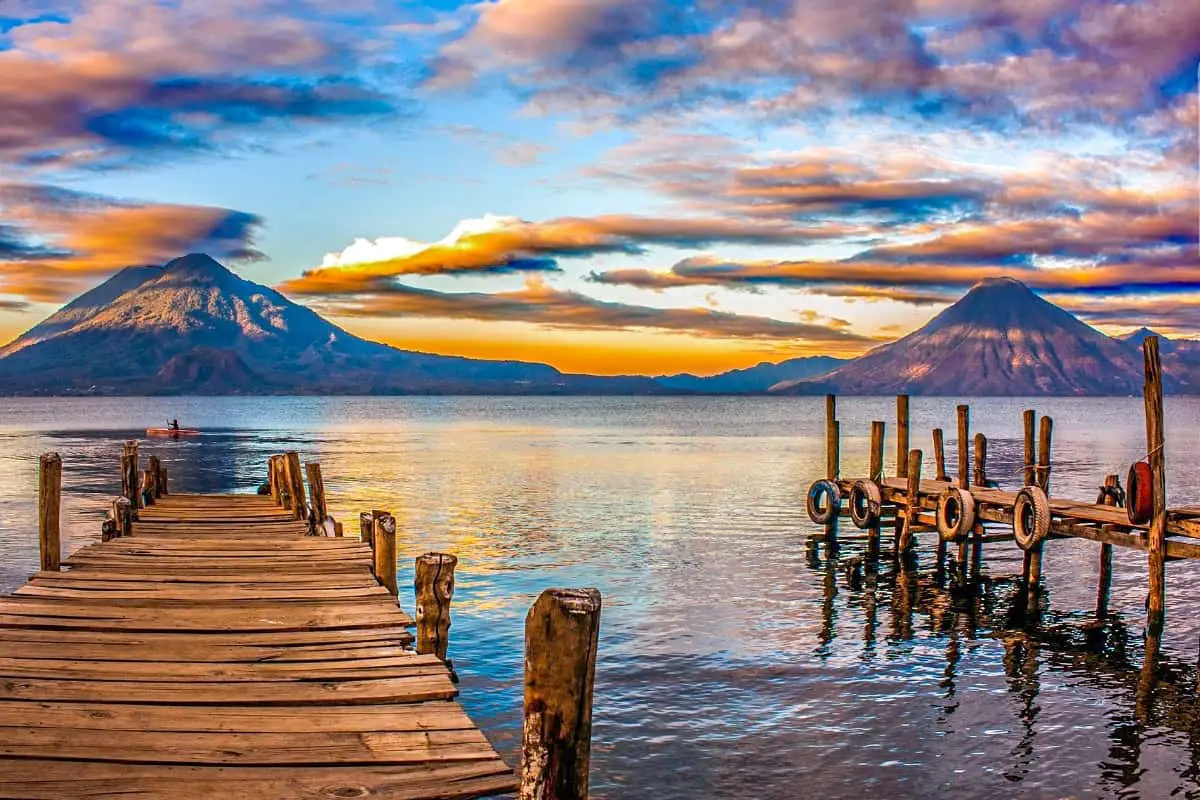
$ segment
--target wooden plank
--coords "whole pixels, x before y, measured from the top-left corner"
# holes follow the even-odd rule
[[[385,797],[391,800],[449,800],[502,793],[516,789],[514,775],[499,759],[437,764],[308,768],[300,771],[294,767],[226,767],[219,770],[200,767],[29,759],[8,762],[0,779],[0,796],[19,797],[29,800],[68,800],[118,796],[124,800],[159,800],[163,798],[202,797],[206,800],[279,800],[283,798],[322,798]],[[63,774],[72,776],[69,782],[62,781]]]
[[[68,728],[113,731],[139,730],[148,731],[244,732],[283,733],[317,730],[333,733],[473,729],[475,725],[457,703],[444,701],[398,704],[341,706],[321,706],[303,709],[302,714],[289,707],[166,706],[126,704],[108,704],[98,711],[79,704],[13,701],[0,704],[0,726],[9,727],[44,725]]]
[[[109,702],[182,705],[290,706],[368,703],[399,703],[451,699],[458,694],[448,675],[339,681],[332,678],[321,681],[244,681],[224,683],[153,681],[108,681],[17,678],[0,681],[0,701],[18,700],[103,703]]]

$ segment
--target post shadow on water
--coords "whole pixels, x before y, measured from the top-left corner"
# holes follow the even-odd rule
[[[1049,606],[1050,591],[1043,586],[1031,596],[1021,575],[991,575],[976,562],[939,564],[921,573],[918,550],[897,557],[889,544],[881,545],[880,525],[858,535],[839,538],[837,521],[806,540],[807,567],[820,576],[824,590],[816,658],[827,658],[837,637],[837,596],[845,590],[847,607],[861,609],[865,620],[860,658],[868,663],[876,658],[880,605],[887,609],[887,637],[893,641],[914,640],[918,624],[926,629],[922,634],[945,637],[945,655],[943,716],[956,711],[962,639],[996,638],[1004,645],[1003,664],[1013,717],[1022,735],[1009,754],[1002,775],[1015,785],[1032,776],[1037,752],[1041,678],[1048,671],[1069,675],[1073,684],[1116,693],[1128,701],[1118,713],[1106,712],[1109,748],[1099,767],[1098,785],[1118,794],[1137,786],[1147,768],[1142,761],[1144,745],[1166,730],[1186,737],[1189,762],[1181,777],[1200,782],[1200,671],[1195,664],[1162,654],[1163,617],[1147,619],[1145,626],[1129,624],[1124,614],[1108,609],[1108,587],[1101,583],[1097,608],[1089,612],[1057,612]],[[1200,796],[1200,792],[1184,792],[1187,797]]]

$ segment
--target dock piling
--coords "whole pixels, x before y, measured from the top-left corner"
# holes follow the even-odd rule
[[[906,474],[907,482],[906,507],[903,523],[897,545],[897,553],[901,558],[912,549],[914,528],[919,507],[919,488],[923,455],[921,450],[915,449],[908,453]]]
[[[966,489],[970,486],[969,459],[969,405],[961,404],[956,407],[957,423],[957,477],[960,487]]]
[[[415,620],[417,624],[416,650],[418,654],[435,654],[441,661],[446,661],[450,623],[450,609],[454,588],[454,573],[458,560],[455,555],[430,552],[415,558]]]
[[[1148,336],[1143,343],[1145,375],[1144,396],[1147,438],[1147,449],[1152,481],[1151,488],[1153,511],[1148,534],[1149,554],[1149,584],[1148,627],[1161,629],[1165,611],[1165,550],[1166,524],[1165,469],[1162,379],[1158,336]]]
[[[932,434],[935,462],[935,474],[936,480],[943,481],[949,480],[946,470],[943,430],[940,428],[934,428]]]
[[[869,480],[878,482],[882,480],[884,460],[885,430],[885,423],[881,421],[871,421],[869,465]]]
[[[374,570],[376,578],[394,597],[398,597],[398,591],[396,561],[396,519],[389,513],[383,512],[375,516],[373,532],[374,544]]]
[[[1023,564],[1023,578],[1026,594],[1026,601],[1025,605],[1027,612],[1036,613],[1038,609],[1044,547],[1044,542],[1040,542],[1036,546],[1025,552]],[[1038,443],[1037,466],[1034,472],[1034,483],[1048,493],[1050,484],[1050,465],[1053,418],[1044,415],[1038,422]],[[1029,439],[1031,426],[1027,426],[1026,443]]]
[[[903,478],[907,476],[907,460],[909,453],[909,395],[902,394],[896,396],[897,414],[897,434],[896,477]]]
[[[831,480],[838,480],[840,467],[840,434],[839,425],[836,415],[836,396],[830,393],[826,398],[826,477]]]
[[[1109,542],[1101,543],[1096,608],[1096,614],[1099,619],[1107,618],[1108,607],[1111,591],[1113,546]],[[1096,503],[1110,506],[1115,504],[1115,500],[1111,492],[1102,490]],[[1111,474],[1105,477],[1104,488],[1113,489],[1119,485],[1119,475]]]
[[[163,496],[161,476],[162,472],[161,463],[159,457],[155,455],[151,455],[148,459],[151,478],[151,487],[154,499],[158,499]]]
[[[61,571],[61,512],[62,460],[58,453],[51,452],[41,455],[39,465],[39,535],[40,569],[44,571]]]
[[[1023,412],[1024,440],[1024,467],[1023,484],[1027,486],[1036,484],[1036,474],[1035,465],[1036,461],[1035,444],[1036,418],[1036,410],[1028,409]]]
[[[601,605],[599,590],[591,589],[549,589],[541,594],[528,612],[525,629],[524,723],[519,800],[585,800],[588,796],[593,690]]]
[[[132,535],[132,524],[133,520],[132,505],[128,498],[122,497],[118,497],[113,501],[112,510],[112,516],[115,523],[117,537],[127,537]]]
[[[292,503],[292,508],[295,518],[302,520],[306,519],[307,513],[306,498],[304,486],[304,478],[298,453],[294,451],[289,451],[285,454],[286,462],[287,483]]]
[[[320,462],[309,462],[305,464],[305,469],[309,487],[309,492],[312,504],[312,508],[316,517],[315,523],[318,527],[323,525],[328,515],[325,492]]]

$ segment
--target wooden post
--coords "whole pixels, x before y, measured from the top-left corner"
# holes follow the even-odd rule
[[[112,515],[116,525],[116,536],[121,537],[127,537],[132,535],[132,524],[133,520],[132,505],[128,498],[122,497],[118,497],[113,502],[112,511]]]
[[[284,468],[282,455],[271,455],[268,461],[268,478],[271,491],[272,500],[278,505],[283,506],[283,485],[284,481],[283,474]]]
[[[1038,609],[1038,598],[1040,594],[1040,587],[1044,546],[1044,542],[1024,553],[1023,574],[1027,594],[1026,601],[1026,610],[1035,613]],[[1050,455],[1053,420],[1048,416],[1042,416],[1039,423],[1037,467],[1035,473],[1034,483],[1045,491],[1049,492],[1050,464]]]
[[[987,437],[980,431],[974,438],[974,484],[979,487],[986,487],[987,479],[986,467],[987,451]],[[982,566],[984,525],[977,523],[972,540],[971,573],[976,578],[980,577]]]
[[[454,572],[458,559],[454,555],[438,553],[426,553],[416,558],[414,587],[416,600],[415,619],[417,626],[417,637],[416,650],[418,654],[435,654],[442,662],[446,660],[450,621],[450,607],[454,589]]]
[[[127,440],[125,444],[125,454],[128,458],[126,465],[127,487],[129,492],[126,496],[130,499],[135,518],[137,510],[143,506],[138,488],[140,471],[139,465],[138,444],[136,440]]]
[[[344,532],[343,525],[341,522],[335,521],[334,526],[335,530],[334,534],[336,538],[343,538]]]
[[[151,481],[151,488],[154,499],[161,498],[163,494],[161,486],[161,465],[160,460],[156,455],[152,455],[148,458]]]
[[[982,432],[976,434],[974,442],[974,484],[982,488],[986,486],[987,479],[986,474],[987,438]]]
[[[527,614],[525,630],[525,679],[523,736],[519,800],[586,800],[588,796],[593,690],[601,605],[601,594],[595,589],[549,589],[540,595]]]
[[[374,550],[374,515],[370,512],[360,512],[360,540],[367,543],[372,550]]]
[[[1050,488],[1051,464],[1051,447],[1053,424],[1053,418],[1044,415],[1039,421],[1038,454],[1038,460],[1036,484],[1049,494]]]
[[[102,523],[101,534],[101,542],[105,542],[109,541],[117,536],[117,523],[110,515],[106,515],[106,517]]]
[[[922,451],[915,449],[908,453],[906,474],[907,482],[906,505],[905,518],[897,548],[898,554],[903,555],[911,549],[913,540],[913,528],[920,505],[919,499],[921,468],[923,456]]]
[[[882,481],[884,461],[885,425],[884,421],[871,421],[869,468],[869,479],[873,481]]]
[[[840,467],[840,435],[839,424],[836,418],[836,395],[826,395],[826,478],[836,481],[839,477]]]
[[[62,459],[55,451],[41,455],[39,465],[39,535],[40,569],[44,571],[61,571],[61,509]]]
[[[957,475],[959,486],[965,489],[970,487],[969,454],[969,405],[961,404],[956,407],[957,421]]]
[[[1106,543],[1101,543],[1100,554],[1096,612],[1098,618],[1102,619],[1106,617],[1111,591],[1113,545]],[[1116,504],[1113,496],[1108,492],[1101,491],[1097,503],[1110,506]],[[1114,473],[1105,477],[1104,487],[1115,488],[1119,483],[1119,476]]]
[[[1035,459],[1036,460],[1035,446],[1036,412],[1032,408],[1023,412],[1024,436],[1024,485],[1034,485],[1036,481]]]
[[[160,486],[161,493],[165,496],[169,494],[169,469],[164,467],[161,469]]]
[[[153,472],[149,466],[143,471],[142,480],[142,499],[145,506],[154,505]]]
[[[907,460],[909,453],[909,395],[903,394],[896,397],[897,405],[897,453],[896,476],[902,478],[907,476]]]
[[[374,518],[374,569],[376,578],[394,597],[398,596],[396,560],[396,523],[394,517],[389,513],[385,512]]]
[[[935,462],[935,478],[939,481],[949,481],[946,471],[943,431],[941,428],[935,428],[932,433]]]
[[[1161,630],[1165,612],[1165,547],[1166,527],[1164,407],[1162,389],[1162,374],[1159,353],[1159,341],[1157,336],[1149,336],[1143,342],[1145,375],[1144,392],[1148,458],[1150,467],[1153,514],[1148,532],[1149,556],[1149,585],[1148,624],[1151,629]]]
[[[304,480],[298,453],[290,450],[286,455],[286,460],[289,492],[291,497],[293,514],[298,519],[302,520],[307,518],[307,505],[304,486]]]
[[[313,508],[316,515],[316,522],[318,526],[323,525],[327,515],[326,500],[320,463],[316,462],[308,462],[305,466]]]

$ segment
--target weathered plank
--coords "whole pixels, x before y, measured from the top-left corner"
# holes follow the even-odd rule
[[[169,495],[142,512],[129,537],[84,547],[61,562],[68,571],[43,570],[0,604],[0,797],[238,798],[385,796],[391,798],[467,798],[513,790],[514,775],[454,700],[458,691],[440,658],[410,651],[412,621],[371,574],[371,547],[352,539],[303,536],[307,528],[266,498]]]

